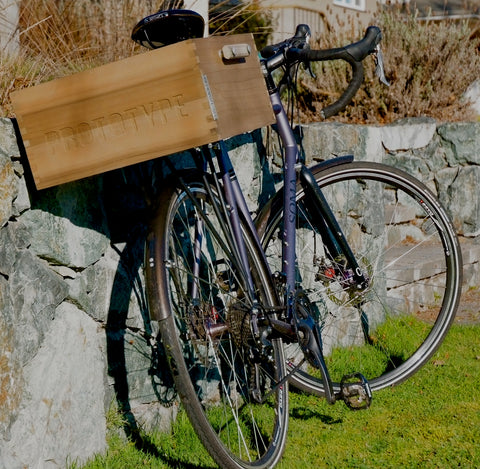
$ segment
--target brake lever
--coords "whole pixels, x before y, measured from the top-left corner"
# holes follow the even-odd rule
[[[304,67],[308,72],[311,77],[311,78],[316,79],[316,76],[311,67],[311,61],[307,61],[309,62],[304,62]]]
[[[380,44],[377,44],[373,53],[375,64],[375,72],[381,83],[385,84],[386,86],[390,86],[390,82],[386,79],[384,68],[384,64],[382,50],[381,52]]]

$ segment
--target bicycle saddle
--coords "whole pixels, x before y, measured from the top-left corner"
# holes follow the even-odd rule
[[[192,38],[198,38],[203,37],[204,31],[204,19],[199,13],[189,10],[171,9],[173,10],[161,10],[156,13],[143,18],[133,29],[131,37],[134,41],[150,49],[154,49]]]

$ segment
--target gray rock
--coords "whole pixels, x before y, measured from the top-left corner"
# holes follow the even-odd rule
[[[25,211],[31,208],[31,204],[29,195],[27,185],[24,178],[18,179],[17,194],[13,202],[13,206],[14,214],[17,217]]]
[[[105,234],[91,228],[77,225],[67,217],[56,215],[44,210],[35,209],[24,212],[19,219],[30,232],[31,250],[40,257],[54,264],[62,265],[78,269],[85,268],[100,259],[109,244],[109,239]]]
[[[8,282],[0,275],[0,383],[0,456],[2,453],[1,438],[10,439],[10,426],[16,420],[24,391],[24,380],[20,357],[15,342],[15,330],[12,317],[12,307],[9,295],[9,289]],[[0,459],[0,467],[6,467],[1,462],[1,456]]]
[[[257,209],[261,195],[262,187],[262,170],[260,158],[256,143],[249,134],[247,134],[228,140],[229,154],[236,171],[239,183],[246,198],[247,204],[250,210],[254,211]]]
[[[393,154],[387,154],[384,161],[385,164],[390,165],[403,170],[413,176],[426,183],[430,180],[433,180],[433,175],[424,158],[415,155],[410,151],[403,152],[397,152]]]
[[[118,266],[119,256],[113,257],[114,253],[109,249],[107,254],[100,258],[98,262],[87,267],[83,272],[72,279],[66,278],[66,282],[69,286],[69,299],[84,311],[98,321],[107,322],[111,301],[116,301],[112,296],[112,287]]]
[[[105,379],[104,335],[95,322],[71,304],[63,303],[58,308],[42,346],[37,353],[24,367],[25,390],[18,417],[11,427],[9,440],[2,442],[4,465],[9,468],[64,468],[67,461],[82,463],[95,454],[106,450]]]
[[[480,200],[477,195],[480,184],[480,167],[476,166],[467,166],[469,167],[451,168],[447,168],[437,173],[438,192],[440,200],[447,210],[458,233],[467,236],[473,237],[480,235]]]
[[[55,316],[57,306],[67,297],[68,289],[61,277],[51,270],[46,262],[40,260],[29,251],[25,250],[18,253],[14,267],[14,271],[9,278],[9,297],[12,303],[13,316],[11,319],[15,336],[15,343],[17,352],[21,351],[21,360],[24,365],[29,362],[41,346]]]
[[[348,154],[353,154],[360,148],[365,148],[365,142],[366,136],[361,127],[336,123],[316,123],[302,126],[303,137],[302,142],[303,149],[306,156],[306,163],[309,164],[316,160],[325,160],[337,156]]]
[[[382,162],[385,152],[382,145],[381,134],[381,128],[373,126],[350,125],[337,123],[317,123],[302,126],[302,131],[304,136],[302,142],[302,149],[306,156],[305,163],[310,164],[316,160],[324,160],[343,155],[354,155],[355,160],[366,160],[378,162]]]
[[[466,102],[470,104],[477,116],[480,116],[480,80],[477,80],[468,87],[463,97]]]
[[[396,151],[422,148],[428,146],[436,131],[436,123],[434,119],[425,118],[421,119],[404,119],[392,124],[381,127],[381,133],[382,143],[387,150],[392,151]]]
[[[72,279],[66,278],[66,282],[69,286],[69,298],[83,310],[98,321],[108,323],[108,316],[111,311],[124,311],[126,315],[125,323],[127,327],[138,329],[145,329],[144,317],[147,313],[145,309],[145,301],[143,293],[143,275],[140,262],[134,272],[122,262],[120,251],[109,247],[99,261],[89,266],[82,272]],[[139,260],[143,260],[143,253],[138,251]]]
[[[9,158],[3,157],[0,156],[0,226],[5,225],[13,214],[14,213],[13,202],[16,197],[18,192],[17,183],[18,182],[13,168],[13,164]]]
[[[14,266],[17,256],[18,251],[15,244],[12,223],[10,223],[3,227],[0,231],[0,273],[7,277],[11,275],[14,270]]]
[[[18,158],[19,156],[19,151],[13,125],[11,120],[7,118],[0,118],[0,153],[8,156]]]
[[[127,331],[124,338],[125,366],[129,392],[129,403],[138,426],[147,431],[161,430],[166,431],[170,429],[172,420],[176,415],[178,409],[174,402],[176,395],[165,380],[165,369],[160,375],[151,368],[155,365],[151,360],[155,355],[151,349],[156,345],[148,343],[142,333]]]
[[[453,157],[456,164],[480,164],[480,123],[450,123],[439,126],[438,131],[439,135],[448,143],[451,145],[451,150],[453,153]]]

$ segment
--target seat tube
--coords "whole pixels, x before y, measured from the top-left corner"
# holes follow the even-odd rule
[[[243,274],[245,276],[251,297],[255,298],[254,292],[255,290],[253,281],[250,270],[248,267],[248,257],[246,248],[241,229],[238,211],[238,207],[234,185],[238,184],[234,170],[230,160],[224,140],[219,142],[220,151],[217,156],[224,187],[225,194],[228,205],[229,215],[235,241],[237,251],[242,264]]]

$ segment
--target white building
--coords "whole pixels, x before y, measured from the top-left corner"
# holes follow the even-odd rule
[[[280,40],[293,34],[298,23],[308,23],[312,30],[312,34],[314,37],[319,35],[328,28],[350,28],[354,30],[363,29],[370,22],[372,17],[377,11],[379,4],[378,0],[304,0],[300,1],[284,0],[259,0],[260,4],[273,12],[275,34],[273,40]]]
[[[7,50],[9,53],[18,50],[19,42],[17,29],[19,8],[19,0],[0,0],[0,51]]]

